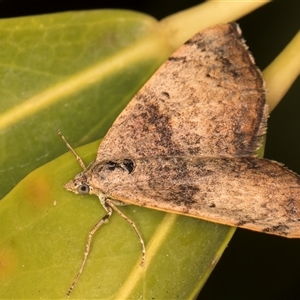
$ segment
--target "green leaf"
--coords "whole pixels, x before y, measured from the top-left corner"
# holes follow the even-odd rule
[[[57,139],[56,130],[60,129],[75,146],[85,144],[103,136],[116,117],[165,57],[135,51],[136,45],[140,38],[152,31],[156,21],[151,17],[133,12],[107,11],[75,12],[1,20],[0,35],[1,45],[0,54],[1,60],[0,117],[1,170],[0,174],[1,188],[1,198],[21,179],[37,167],[65,152],[67,148]]]
[[[92,298],[114,299],[137,298],[142,297],[149,300],[151,297],[169,299],[180,298],[192,298],[197,295],[199,288],[203,284],[217,262],[234,231],[232,228],[183,216],[156,211],[134,206],[127,206],[120,209],[135,222],[146,242],[147,254],[144,268],[139,265],[141,258],[141,246],[133,229],[125,220],[115,213],[108,223],[99,229],[93,241],[90,255],[82,276],[74,290],[72,296],[83,299]],[[78,271],[83,255],[88,232],[97,221],[104,215],[104,211],[96,197],[90,196],[79,196],[65,191],[61,184],[80,171],[74,156],[68,153],[31,173],[2,201],[0,206],[1,224],[0,259],[1,270],[0,275],[0,298],[63,298]],[[78,152],[86,161],[90,161],[95,155],[99,142],[82,147]]]

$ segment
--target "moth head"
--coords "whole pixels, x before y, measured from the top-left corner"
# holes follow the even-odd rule
[[[65,187],[68,190],[73,192],[76,194],[93,194],[93,188],[90,186],[89,181],[89,176],[85,175],[87,174],[83,172],[76,175],[74,179],[65,184],[64,188]]]

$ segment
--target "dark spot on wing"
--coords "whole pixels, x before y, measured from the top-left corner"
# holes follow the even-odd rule
[[[163,93],[162,91],[162,96],[167,97],[165,98],[170,99],[170,97],[169,93],[164,91]]]
[[[133,172],[134,168],[135,168],[134,163],[132,160],[128,159],[124,159],[123,161],[123,165],[126,170],[127,168],[127,170],[129,174]]]
[[[281,224],[277,224],[279,225],[264,228],[263,231],[263,232],[270,233],[275,233],[275,234],[277,233],[281,235],[288,235],[289,231],[289,227],[285,225]]]
[[[300,211],[298,209],[299,205],[297,200],[293,198],[289,198],[286,202],[285,209],[289,218],[292,221],[299,221],[300,215]]]
[[[147,127],[155,126],[155,134],[159,136],[153,141],[157,147],[163,147],[166,155],[178,155],[182,154],[177,145],[173,143],[172,138],[172,126],[168,123],[170,123],[170,117],[165,114],[161,114],[159,111],[159,106],[155,104],[151,104],[146,107],[147,113]]]
[[[129,159],[125,159],[121,161],[110,161],[99,164],[98,168],[98,172],[102,172],[100,171],[107,169],[105,170],[113,171],[117,169],[124,171],[127,171],[129,174],[132,173],[135,167],[133,161]]]
[[[174,205],[184,207],[186,207],[186,212],[187,212],[192,203],[196,202],[195,196],[200,190],[197,185],[190,184],[188,183],[193,181],[190,177],[189,166],[186,160],[178,158],[170,157],[164,157],[161,164],[156,164],[154,168],[150,170],[152,174],[148,177],[153,178],[153,180],[150,179],[148,183],[150,189],[159,199],[160,195],[166,201],[170,201]],[[172,182],[176,182],[177,184],[172,184]],[[157,178],[157,174],[159,174],[159,178]]]
[[[239,221],[236,223],[235,224],[236,227],[242,227],[246,224],[255,224],[256,222],[256,221],[248,216],[244,216],[244,219]]]
[[[186,63],[186,56],[179,57],[177,56],[172,56],[168,58],[168,61],[172,61],[179,62],[181,61],[182,63]]]
[[[117,168],[119,166],[118,163],[112,161],[108,161],[106,164],[107,169],[111,171],[115,170],[115,168]]]

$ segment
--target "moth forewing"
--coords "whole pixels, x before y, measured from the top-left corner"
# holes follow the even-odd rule
[[[232,23],[213,27],[198,33],[175,52],[158,70],[142,88],[123,111],[112,126],[99,147],[96,161],[100,162],[122,158],[154,157],[172,155],[181,155],[211,157],[224,157],[251,156],[260,145],[262,136],[265,132],[268,113],[268,109],[265,99],[264,81],[259,70],[254,63],[253,57],[247,49],[237,24]]]
[[[97,188],[101,189],[107,196],[137,205],[186,215],[228,225],[241,227],[257,231],[288,237],[300,237],[300,177],[277,162],[265,159],[251,158],[216,158],[180,157],[154,157],[134,160],[135,169],[130,173],[118,168],[111,170],[103,167],[99,174],[103,180],[98,181]]]

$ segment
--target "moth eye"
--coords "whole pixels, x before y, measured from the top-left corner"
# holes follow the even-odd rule
[[[89,186],[85,184],[81,184],[77,189],[78,193],[81,194],[88,194],[90,189],[89,190]]]

